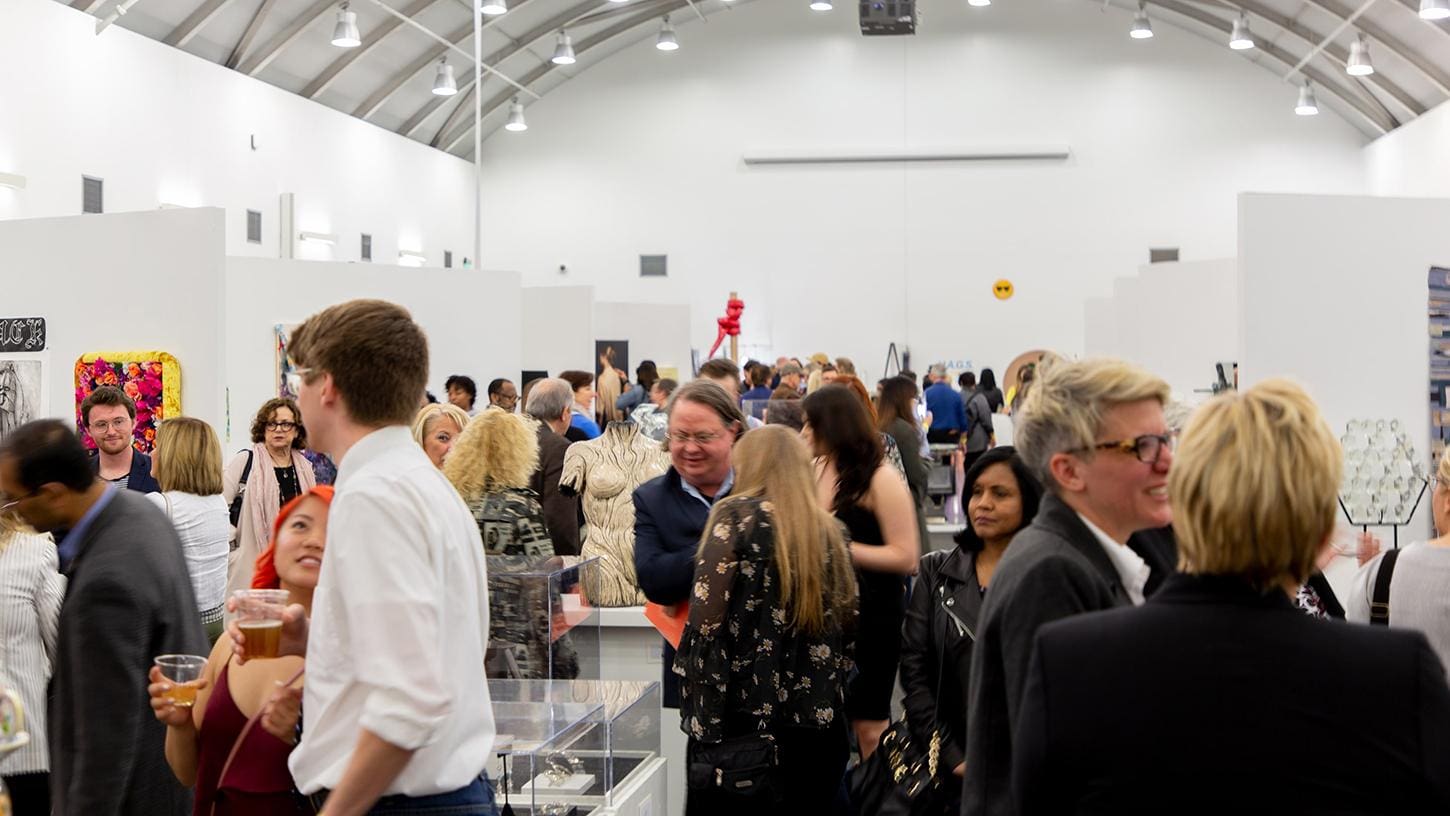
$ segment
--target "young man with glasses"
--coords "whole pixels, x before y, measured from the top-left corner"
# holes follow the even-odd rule
[[[152,473],[152,462],[150,456],[135,449],[134,442],[136,407],[134,402],[120,389],[110,386],[97,387],[82,403],[81,411],[84,428],[96,445],[96,452],[91,459],[92,469],[100,478],[121,488],[143,493],[159,492],[159,487]]]
[[[1163,561],[1146,562],[1129,541],[1140,531],[1156,531],[1173,523],[1167,489],[1174,439],[1163,414],[1170,390],[1163,380],[1123,361],[1103,359],[1077,362],[1057,361],[1041,366],[1014,435],[1017,448],[1047,489],[1035,520],[1014,539],[995,572],[981,612],[968,689],[968,730],[962,812],[995,816],[1017,813],[1011,794],[1012,739],[1036,631],[1046,623],[1087,612],[1143,604],[1148,584],[1158,582]]]

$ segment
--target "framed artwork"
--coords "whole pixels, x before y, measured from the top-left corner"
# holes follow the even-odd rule
[[[274,324],[273,329],[273,337],[275,368],[276,396],[296,399],[298,395],[292,392],[288,384],[288,378],[294,369],[288,355],[288,345],[290,336],[299,324]]]
[[[48,355],[31,353],[0,353],[0,440],[16,428],[26,423],[49,415],[48,364]]]
[[[179,363],[170,353],[156,350],[132,350],[96,352],[82,355],[74,365],[75,387],[75,422],[85,445],[93,450],[96,446],[81,418],[81,405],[87,396],[98,387],[107,385],[120,388],[135,402],[137,412],[134,432],[136,449],[149,454],[154,448],[157,427],[162,420],[181,415],[181,377]]]

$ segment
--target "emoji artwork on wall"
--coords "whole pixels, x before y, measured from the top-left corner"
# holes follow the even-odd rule
[[[1013,283],[1009,280],[1005,279],[999,279],[993,285],[992,290],[995,297],[999,300],[1005,301],[1013,297],[1015,291]]]

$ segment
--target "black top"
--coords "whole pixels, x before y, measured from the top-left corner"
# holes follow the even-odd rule
[[[824,728],[841,721],[846,676],[851,666],[847,633],[854,627],[855,609],[849,607],[836,614],[827,609],[825,630],[817,636],[798,631],[788,621],[788,613],[780,604],[779,574],[775,564],[775,541],[770,504],[761,498],[730,499],[701,547],[696,567],[689,619],[673,667],[680,677],[682,729],[692,737],[709,743],[756,731],[773,731],[779,726]]]
[[[1261,594],[1235,577],[1177,575],[1141,608],[1089,614],[1041,627],[1017,723],[1013,788],[1022,814],[1235,813],[1450,813],[1450,694],[1443,669],[1421,632],[1319,623],[1296,609],[1282,590]]]
[[[133,448],[131,467],[122,487],[135,492],[143,493],[160,492],[160,488],[152,473],[152,458],[147,454]],[[99,474],[100,460],[98,451],[90,451],[90,462],[93,472]],[[120,483],[121,479],[111,480],[115,483]]]
[[[988,389],[983,389],[979,391],[987,400],[991,412],[996,413],[1000,411],[1005,402],[1003,392],[998,388],[994,388]]]
[[[274,467],[274,472],[279,486],[280,500],[279,507],[285,505],[301,493],[300,485],[295,466]]]

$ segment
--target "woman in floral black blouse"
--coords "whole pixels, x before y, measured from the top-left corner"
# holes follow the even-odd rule
[[[698,745],[761,732],[772,734],[777,745],[781,799],[773,805],[752,806],[752,815],[799,813],[833,800],[847,762],[848,746],[843,712],[845,677],[850,668],[849,646],[856,616],[856,588],[850,557],[836,521],[817,506],[809,453],[797,435],[781,426],[766,426],[744,435],[734,451],[735,483],[731,496],[715,505],[705,531],[699,555],[689,617],[673,668],[681,676],[682,728],[689,736],[692,757]],[[693,786],[688,791],[687,816],[731,812],[738,800],[718,788]]]

